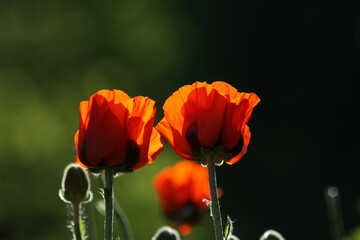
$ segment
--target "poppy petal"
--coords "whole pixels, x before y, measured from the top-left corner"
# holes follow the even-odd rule
[[[186,159],[193,159],[191,155],[193,149],[190,145],[186,137],[186,131],[187,127],[184,127],[185,116],[182,111],[183,106],[187,100],[190,93],[197,87],[202,87],[208,84],[197,82],[191,85],[186,85],[182,87],[173,93],[165,102],[163,106],[164,114],[164,118],[157,124],[156,128],[159,132],[170,144],[176,153],[182,157]]]
[[[153,161],[158,154],[162,151],[163,147],[160,137],[155,137],[157,132],[153,133],[153,127],[155,115],[154,101],[145,97],[136,97],[131,99],[127,94],[120,90],[101,90],[91,96],[88,101],[81,102],[79,108],[80,114],[79,129],[75,135],[74,140],[76,148],[76,162],[85,167],[101,169],[106,166],[113,166],[116,171],[130,171],[136,168],[139,168]],[[151,155],[148,156],[151,141],[155,141],[155,146],[151,146]]]
[[[221,94],[205,82],[196,82],[191,85],[185,85],[171,95],[166,101],[163,107],[164,113],[164,117],[156,127],[160,133],[167,139],[172,146],[175,152],[181,156],[188,159],[194,159],[187,157],[195,153],[200,152],[201,148],[214,147],[219,138],[223,123],[223,114],[226,108],[227,102],[226,97]]]
[[[176,154],[186,159],[192,159],[192,158],[191,154],[192,150],[187,141],[186,138],[182,137],[179,131],[174,128],[169,124],[168,120],[164,117],[156,126],[156,130],[169,142]]]
[[[79,108],[80,117],[79,121],[80,127],[83,126],[85,126],[86,127],[88,122],[88,118],[89,106],[88,101],[82,101],[81,103],[80,101]]]
[[[242,134],[243,142],[241,143],[243,143],[241,148],[237,155],[233,156],[231,159],[224,161],[228,164],[231,165],[237,162],[243,157],[246,152],[250,142],[251,134],[249,127],[246,125],[245,124],[244,130]]]
[[[107,102],[113,102],[114,104],[123,103],[129,100],[130,98],[126,93],[120,90],[117,90],[115,89],[111,91],[109,90],[100,90],[96,93],[95,94],[103,96],[105,99],[106,97]]]
[[[186,103],[182,106],[182,114],[185,118],[183,131],[188,135],[190,130],[195,132],[191,134],[196,134],[198,138],[198,141],[201,147],[214,147],[218,140],[222,128],[224,117],[224,112],[226,108],[228,100],[216,90],[209,85],[206,86],[198,88],[193,89],[188,96]]]
[[[221,81],[216,81],[211,84],[212,87],[224,95],[229,101],[238,97],[240,93],[239,94],[238,90],[229,84],[225,82]]]
[[[164,136],[169,142],[177,153],[181,152],[181,154],[191,156],[191,148],[188,143],[185,136],[184,129],[184,125],[185,117],[182,111],[183,106],[186,102],[190,93],[198,86],[206,86],[206,83],[199,83],[197,82],[192,85],[186,85],[182,87],[173,93],[165,102],[163,106],[164,113],[164,117],[156,127],[160,134]]]
[[[245,114],[249,105],[248,99],[244,99],[243,101],[238,104],[234,103],[229,103],[225,116],[226,121],[222,130],[221,143],[224,148],[229,151],[234,148],[242,137],[241,133],[245,125]]]
[[[152,131],[148,153],[148,164],[153,162],[158,155],[163,151],[164,147],[161,137],[158,131],[153,127]]]
[[[246,149],[245,144],[249,144],[250,138],[250,134],[246,135],[247,131],[250,132],[246,124],[249,119],[254,108],[260,100],[256,94],[252,93],[240,93],[238,98],[231,100],[228,106],[225,117],[226,118],[226,122],[222,131],[221,143],[224,147],[226,151],[238,156],[239,153],[241,152],[246,153],[243,150],[245,146],[245,150]],[[230,162],[227,159],[226,162]]]
[[[153,161],[153,154],[157,155],[163,150],[163,145],[160,139],[159,133],[156,130],[154,133],[154,125],[156,109],[155,108],[155,102],[147,97],[143,97],[139,96],[131,99],[128,103],[127,107],[130,112],[129,117],[127,120],[128,138],[135,142],[139,152],[136,160],[130,168],[135,169],[145,166]],[[129,160],[127,156],[127,162]]]
[[[93,165],[102,165],[104,161],[107,165],[114,166],[122,164],[124,160],[124,151],[125,141],[124,137],[118,137],[120,136],[124,136],[124,131],[125,127],[119,116],[115,115],[111,109],[112,107],[102,95],[95,95],[93,99],[91,109],[89,113],[89,122],[84,137],[85,146],[83,146],[87,152],[88,162]],[[122,112],[126,112],[125,108],[122,104],[118,104],[117,109],[121,109]]]
[[[157,174],[153,180],[153,184],[157,193],[158,193],[161,206],[165,214],[178,228],[182,226],[188,226],[187,230],[191,231],[192,224],[196,224],[202,215],[208,208],[202,199],[210,199],[210,193],[207,173],[207,169],[194,161],[181,160],[171,167],[167,167]],[[188,232],[183,232],[184,234]]]

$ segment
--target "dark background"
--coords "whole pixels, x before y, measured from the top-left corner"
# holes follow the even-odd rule
[[[158,121],[163,116],[161,106],[169,95],[181,86],[198,81],[226,80],[240,91],[257,93],[261,99],[249,123],[252,139],[247,153],[241,161],[231,166],[224,165],[218,168],[218,184],[225,191],[221,201],[223,215],[227,214],[235,220],[235,234],[242,239],[258,239],[265,230],[272,228],[282,233],[286,239],[331,239],[324,196],[324,188],[333,185],[339,187],[346,235],[357,236],[353,230],[360,222],[357,207],[360,190],[359,186],[358,127],[357,81],[359,77],[360,25],[360,10],[356,2],[286,1],[167,1],[163,0],[117,1],[52,1],[1,1],[0,6],[0,169],[0,239],[70,239],[70,234],[66,227],[67,214],[65,205],[57,196],[63,168],[73,160],[73,137],[78,125],[78,104],[100,89],[121,89],[131,96],[144,95],[157,101]],[[179,159],[167,144],[167,149],[153,164],[117,180],[119,200],[128,214],[137,239],[149,239],[157,228],[167,223],[157,206],[157,200],[151,185],[151,178],[164,166],[171,165]],[[187,239],[211,239],[211,222],[207,218]],[[97,224],[101,233],[102,217],[93,210]],[[95,183],[93,189],[95,200],[100,198]]]

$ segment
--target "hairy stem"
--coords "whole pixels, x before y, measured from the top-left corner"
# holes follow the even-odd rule
[[[113,184],[113,172],[111,167],[107,167],[109,168],[105,168],[105,185],[104,189],[105,207],[105,223],[104,230],[105,228],[104,235],[104,240],[112,240],[113,238],[113,215],[114,211]]]
[[[211,203],[211,212],[214,225],[215,235],[215,239],[218,240],[223,240],[223,231],[221,215],[219,202],[217,192],[216,170],[215,160],[215,156],[212,155],[207,158],[207,163],[209,182],[210,189]]]
[[[73,203],[73,214],[74,218],[73,227],[73,232],[75,240],[82,240],[80,228],[80,222],[79,224],[80,218],[80,203]]]

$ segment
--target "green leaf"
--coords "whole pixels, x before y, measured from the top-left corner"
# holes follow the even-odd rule
[[[227,216],[227,224],[224,231],[224,238],[226,239],[230,238],[228,237],[231,236],[233,231],[233,222],[229,216]]]

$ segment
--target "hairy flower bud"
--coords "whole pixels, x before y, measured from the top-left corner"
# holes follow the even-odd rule
[[[59,195],[62,200],[68,203],[77,204],[81,202],[87,202],[91,200],[90,182],[88,174],[84,169],[77,164],[71,163],[65,168],[62,181],[62,186],[59,192]]]
[[[152,236],[152,240],[180,240],[180,236],[178,232],[174,229],[171,228],[167,226],[164,226],[157,230],[157,231],[153,237]]]

